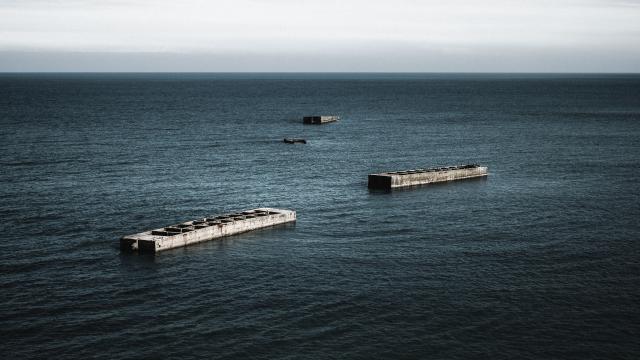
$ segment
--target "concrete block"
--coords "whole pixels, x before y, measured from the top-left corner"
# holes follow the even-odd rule
[[[374,189],[389,189],[442,182],[487,176],[488,168],[475,164],[427,169],[415,169],[403,171],[388,172],[368,175],[368,187]]]
[[[122,251],[137,251],[141,253],[155,253],[166,250],[185,246],[222,237],[285,223],[296,221],[296,212],[291,210],[268,208],[259,208],[243,212],[206,218],[173,225],[136,234],[124,236],[120,240],[120,246]]]
[[[318,125],[337,121],[339,120],[339,116],[331,115],[324,115],[322,116],[304,116],[303,119],[303,123],[306,124],[313,124]]]

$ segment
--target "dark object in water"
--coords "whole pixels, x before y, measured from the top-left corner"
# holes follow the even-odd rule
[[[306,140],[304,139],[298,139],[294,138],[288,139],[290,138],[284,138],[284,143],[293,144],[297,143],[306,144]]]

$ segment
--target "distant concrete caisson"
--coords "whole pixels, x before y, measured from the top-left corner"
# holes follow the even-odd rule
[[[304,116],[303,119],[303,123],[306,124],[313,124],[318,125],[337,121],[340,119],[339,116],[331,115],[328,116],[326,115],[322,116]]]
[[[162,228],[122,237],[120,241],[121,251],[134,251],[152,253],[189,245],[222,237],[280,224],[296,221],[296,212],[291,210],[268,208],[260,208],[241,212],[217,216],[213,216],[169,226]]]
[[[368,187],[374,189],[388,189],[418,185],[457,180],[487,176],[487,169],[489,168],[475,164],[452,166],[448,167],[410,170],[404,171],[388,172],[368,175]]]

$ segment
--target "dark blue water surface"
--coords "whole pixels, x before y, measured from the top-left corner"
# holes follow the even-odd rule
[[[640,349],[640,75],[279,74],[0,74],[0,209],[2,236],[0,243],[0,358],[221,358],[294,359],[303,358],[566,359],[639,358]],[[120,253],[117,240],[121,236],[203,216],[260,206],[294,209],[298,214],[297,224],[248,233],[151,256]],[[384,193],[367,190],[367,173],[471,162],[488,165],[489,178]],[[302,126],[302,114],[338,114],[341,122],[320,126]],[[307,145],[284,145],[283,137],[306,137]]]

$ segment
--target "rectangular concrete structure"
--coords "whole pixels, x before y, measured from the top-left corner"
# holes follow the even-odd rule
[[[316,124],[316,125],[328,123],[338,121],[340,116],[336,116],[332,115],[330,116],[304,116],[303,119],[303,123],[306,124]]]
[[[389,172],[368,175],[368,187],[375,189],[389,189],[442,182],[472,178],[487,176],[487,169],[489,168],[475,164],[470,165],[464,165],[439,168],[419,169],[405,171]]]
[[[259,208],[241,212],[217,216],[213,216],[156,229],[122,237],[119,242],[122,251],[137,251],[143,253],[154,253],[227,236],[271,226],[296,221],[296,212],[291,210],[268,208]]]

